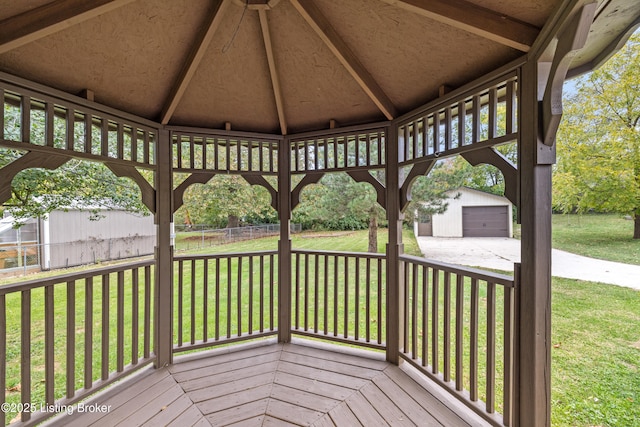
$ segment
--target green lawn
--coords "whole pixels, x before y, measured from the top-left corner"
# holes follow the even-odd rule
[[[552,228],[553,248],[559,249],[580,255],[606,260],[640,265],[640,239],[633,239],[633,221],[625,219],[621,215],[609,214],[566,215],[556,214],[552,218]],[[514,236],[519,238],[519,224],[514,230]]]
[[[640,292],[630,289],[574,280],[554,278],[553,284],[552,363],[552,422],[554,426],[632,426],[640,417]],[[298,249],[322,249],[358,252],[367,251],[367,230],[352,232],[325,232],[297,234],[293,236],[293,248]],[[19,336],[20,302],[17,296],[7,297],[8,330],[7,337],[7,400],[16,402],[19,397]],[[41,401],[43,391],[41,357],[36,355],[41,352],[43,339],[42,291],[37,291],[32,294],[33,319],[34,323],[32,339],[34,374],[32,381],[35,387],[32,401]],[[64,333],[66,297],[64,290],[60,289],[55,294],[56,314],[56,336],[56,381],[58,393],[64,390],[64,358],[66,338]],[[204,252],[239,252],[276,249],[277,238],[272,237],[207,248]],[[80,302],[84,299],[83,286],[77,285],[76,292],[77,353],[82,354],[83,312]],[[404,236],[405,252],[413,254],[420,254],[410,231],[405,230]],[[126,319],[125,353],[130,354],[130,319]],[[81,385],[81,364],[84,360],[79,356],[76,360],[76,385]],[[190,307],[190,294],[188,290],[183,294],[186,321]],[[386,230],[380,230],[379,250],[383,250],[386,239]],[[130,303],[128,274],[125,285],[127,312]],[[95,331],[100,325],[100,310],[94,313]],[[111,324],[110,345],[114,348],[115,324]],[[100,353],[99,341],[96,336],[94,364]],[[100,295],[100,279],[96,278],[96,302]],[[111,314],[116,311],[114,293],[111,293]],[[99,376],[99,364],[95,364],[93,376]],[[553,218],[555,222],[569,221],[562,216]],[[585,227],[585,217],[581,217],[582,224],[568,227]],[[110,367],[115,365],[114,355],[110,354]],[[606,221],[616,222],[614,217],[604,217]],[[243,278],[248,272],[243,269]]]

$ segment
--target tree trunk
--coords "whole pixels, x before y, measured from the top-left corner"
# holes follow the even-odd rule
[[[633,238],[636,239],[640,239],[640,211],[636,211],[634,215],[634,233]]]
[[[377,240],[377,232],[378,228],[377,213],[375,209],[371,209],[370,214],[369,222],[368,245],[368,252],[376,253],[378,245]]]
[[[228,219],[227,228],[235,228],[239,227],[239,220],[238,216],[229,214],[231,215],[228,215]]]

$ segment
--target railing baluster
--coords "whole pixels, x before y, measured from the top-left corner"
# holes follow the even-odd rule
[[[47,102],[45,105],[45,145],[49,147],[54,147],[54,123],[55,119],[54,108],[54,104],[51,102]]]
[[[471,316],[470,321],[471,323],[470,338],[470,399],[474,402],[478,400],[478,334],[479,328],[478,309],[479,292],[477,279],[473,278],[471,281],[471,299],[470,303],[471,307]]]
[[[53,404],[55,399],[54,384],[54,346],[55,342],[54,333],[54,291],[53,284],[45,287],[44,291],[45,297],[45,307],[44,320],[45,334],[44,338],[45,352],[45,404]]]
[[[25,94],[21,98],[21,104],[20,108],[21,114],[21,122],[20,126],[21,134],[21,139],[23,143],[31,143],[31,98]]]
[[[139,357],[139,272],[137,268],[131,269],[132,275],[132,321],[131,328],[132,334],[131,357],[131,365],[137,365]]]
[[[209,296],[208,291],[209,285],[208,281],[209,261],[210,260],[206,259],[203,262],[203,279],[202,283],[203,289],[203,316],[202,320],[203,322],[202,341],[207,343],[208,339],[208,308]]]
[[[438,362],[439,344],[438,345],[439,337],[438,332],[439,302],[439,270],[433,267],[432,272],[432,308],[431,312],[432,336],[432,354],[431,358],[432,362],[432,373],[436,374],[439,370]]]
[[[304,322],[304,330],[307,331],[308,329],[309,300],[309,256],[305,254],[304,259],[304,304],[303,308]],[[305,148],[305,153],[307,151]]]
[[[274,320],[274,307],[275,303],[274,290],[274,279],[275,273],[274,271],[275,259],[274,255],[270,255],[270,269],[269,267],[270,274],[269,287],[270,291],[269,292],[269,302],[270,306],[269,310],[270,314],[270,329],[273,331],[276,327]]]
[[[514,379],[514,327],[515,317],[514,309],[515,289],[510,287],[504,287],[504,302],[503,306],[504,312],[503,316],[504,320],[504,348],[503,363],[504,367],[503,400],[503,418],[506,426],[513,426],[513,411]],[[515,282],[517,285],[518,270],[517,266],[514,272]]]
[[[348,329],[349,307],[349,257],[345,255],[344,260],[344,307],[344,323],[343,327],[344,331],[344,339],[349,337]],[[345,143],[345,149],[346,147],[346,141]]]
[[[4,294],[0,294],[0,390],[3,390],[0,394],[0,405],[6,402],[6,364],[7,360],[6,353],[7,353],[6,349],[7,339],[6,340],[7,330],[6,303],[6,297]],[[0,426],[4,426],[6,423],[6,411],[0,411]],[[0,101],[4,103],[4,99],[2,91],[0,89]],[[0,134],[4,128],[3,124],[0,119]],[[4,116],[1,113],[0,116]],[[3,106],[3,112],[4,110],[4,105]]]
[[[428,267],[423,265],[422,268],[422,328],[423,332],[422,341],[422,366],[427,366],[429,357],[428,356],[428,350],[429,320],[429,309],[428,286]]]
[[[359,333],[360,325],[359,321],[360,301],[360,271],[359,257],[355,257],[355,302],[354,319],[355,327],[354,336],[355,340],[359,340]]]
[[[177,333],[178,343],[178,347],[182,346],[183,340],[183,284],[184,264],[181,259],[178,263],[178,284],[177,282],[178,289],[178,300],[177,304],[178,308],[178,315],[177,324],[178,329]]]
[[[445,383],[450,381],[451,367],[451,292],[451,277],[449,272],[445,270],[444,277],[444,289],[443,324],[443,347],[444,357],[443,355],[444,369],[443,375]]]
[[[249,304],[248,323],[248,327],[247,332],[252,335],[253,331],[253,287],[254,283],[253,282],[253,256],[249,256],[249,262],[248,260],[249,266]]]
[[[314,332],[317,333],[318,331],[318,316],[319,302],[318,300],[319,296],[319,258],[317,253],[314,256]]]
[[[191,320],[190,329],[190,340],[191,344],[195,344],[196,330],[196,294],[195,296],[196,288],[196,261],[194,258],[191,262],[191,267],[190,290],[190,322]]]
[[[365,332],[366,336],[365,338],[366,342],[370,342],[370,328],[371,320],[370,316],[371,296],[371,259],[366,257],[366,261],[365,272],[366,270],[365,287],[366,292],[365,299],[365,326],[366,330]]]
[[[259,311],[259,331],[262,333],[264,330],[264,317],[265,295],[264,288],[265,284],[264,279],[264,255],[259,256],[259,296],[260,300]]]
[[[119,271],[117,274],[117,347],[117,372],[122,372],[124,368],[124,271]]]
[[[102,339],[101,344],[101,380],[107,380],[109,375],[109,328],[110,324],[109,305],[110,296],[109,287],[109,275],[105,273],[102,277],[102,328],[101,335]]]
[[[463,333],[464,329],[464,276],[460,274],[457,274],[456,279],[456,300],[455,304],[456,308],[456,340],[455,344],[456,346],[455,355],[456,365],[455,370],[456,386],[456,390],[461,391],[463,388],[463,360],[464,356],[463,351],[463,341],[464,337]]]
[[[329,259],[327,255],[323,255],[324,265],[324,278],[323,282],[324,288],[324,309],[323,313],[324,319],[323,317],[324,334],[327,335],[328,333],[328,313],[329,309],[328,298],[329,288],[328,290],[329,274]]]
[[[295,256],[295,281],[294,285],[295,293],[295,307],[294,311],[295,315],[294,326],[295,329],[299,329],[300,323],[299,324],[300,301],[300,258],[300,254],[296,253]]]
[[[378,277],[377,300],[377,328],[378,334],[377,341],[380,345],[382,341],[383,332],[382,327],[382,318],[383,320],[382,311],[382,288],[383,266],[383,259],[378,259]]]
[[[93,277],[87,277],[85,280],[85,318],[84,327],[85,331],[84,346],[84,389],[91,389],[93,382],[93,299]]]
[[[409,287],[409,264],[405,262],[401,262],[401,266],[403,277],[404,288],[403,297],[403,332],[404,330],[403,338],[403,342],[402,351],[406,354],[409,350],[409,342],[410,326],[409,321],[410,315],[409,302],[410,296],[408,291]]]
[[[339,259],[337,255],[334,255],[334,283],[333,281],[334,296],[333,300],[334,302],[333,313],[334,321],[333,334],[336,338],[338,331],[338,271]]]
[[[75,393],[75,341],[76,323],[75,312],[76,308],[75,299],[75,281],[70,281],[66,283],[66,318],[67,322],[66,329],[66,398],[72,398]]]
[[[144,313],[144,343],[143,356],[145,359],[150,357],[151,328],[151,266],[145,266],[145,290]]]
[[[238,268],[237,273],[237,336],[242,336],[242,317],[243,313],[242,306],[242,263],[243,257],[239,255],[237,264]]]
[[[21,373],[20,377],[21,393],[21,402],[27,404],[31,403],[31,315],[31,290],[25,290],[21,292]],[[21,414],[21,421],[25,422],[29,420],[31,416],[30,411],[23,411]]]
[[[215,340],[217,341],[219,340],[220,320],[220,265],[220,259],[215,259],[215,272],[216,270],[215,279],[215,318],[214,316],[215,323],[214,327],[215,331]]]
[[[486,371],[486,411],[491,414],[495,412],[495,371],[496,365],[495,360],[496,342],[495,338],[496,322],[496,291],[494,283],[488,282],[487,285],[487,336]]]
[[[418,357],[417,353],[418,341],[419,330],[418,329],[418,290],[417,292],[418,284],[418,274],[417,272],[418,268],[418,264],[413,264],[411,278],[412,276],[411,305],[411,322],[412,340],[411,347],[412,359],[416,359]],[[405,265],[409,266],[409,263],[405,263]],[[408,291],[408,282],[406,288]]]
[[[4,133],[5,123],[4,117],[5,105],[5,100],[4,91],[1,87],[0,90],[0,105],[1,109],[0,118],[0,139],[4,139],[5,137]],[[0,417],[2,417],[1,420],[4,420],[4,415],[5,414],[0,411]],[[4,398],[3,396],[0,400],[2,402],[4,402]],[[4,425],[4,423],[0,423],[0,425]]]

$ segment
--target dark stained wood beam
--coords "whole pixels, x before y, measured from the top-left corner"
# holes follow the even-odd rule
[[[225,11],[231,0],[217,0],[205,24],[200,31],[179,75],[175,82],[163,109],[161,116],[161,122],[163,125],[168,123],[181,99],[185,92],[211,41],[222,20]]]
[[[58,0],[53,2],[4,20],[0,24],[0,54],[4,53],[21,46],[85,21],[123,6],[136,0]]]
[[[283,103],[283,98],[277,70],[274,57],[274,53],[270,34],[267,16],[267,11],[263,9],[258,10],[260,22],[269,68],[278,116],[282,135],[287,135],[287,127]]]
[[[305,0],[291,0],[292,4],[310,26],[317,34],[369,97],[386,117],[387,119],[391,120],[396,117],[396,110],[394,105],[374,79],[331,25],[317,7],[313,1]]]
[[[524,52],[529,51],[539,33],[540,29],[534,26],[515,19],[508,16],[479,6],[464,0],[382,0],[388,3],[409,11],[469,32]]]

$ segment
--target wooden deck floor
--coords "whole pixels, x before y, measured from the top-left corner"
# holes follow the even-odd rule
[[[386,425],[401,426],[477,426],[486,424],[461,404],[433,385],[417,382],[402,369],[386,363],[380,355],[355,351],[345,355],[337,346],[292,344],[273,344],[239,349],[220,350],[183,357],[170,367],[157,370],[151,368],[95,397],[88,404],[109,405],[107,413],[76,413],[54,419],[51,425],[80,426],[236,426],[382,426]]]

